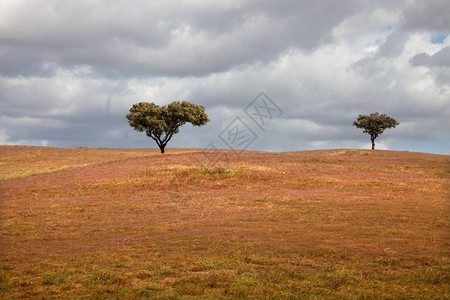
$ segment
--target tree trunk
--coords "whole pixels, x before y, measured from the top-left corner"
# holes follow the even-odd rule
[[[376,149],[375,148],[375,139],[372,138],[371,140],[372,142],[372,150]]]
[[[165,146],[163,145],[159,146],[159,147],[161,151],[161,154],[164,154],[165,150]]]

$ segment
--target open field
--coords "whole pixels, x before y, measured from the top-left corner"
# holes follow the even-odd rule
[[[335,298],[450,299],[450,207],[449,192],[450,156],[406,152],[358,150],[333,150],[281,153],[247,152],[237,155],[230,151],[217,151],[217,165],[207,162],[199,149],[167,149],[166,155],[159,155],[159,149],[105,149],[83,148],[63,149],[43,147],[0,146],[0,298],[77,298],[118,299],[141,298],[164,299],[296,299]]]

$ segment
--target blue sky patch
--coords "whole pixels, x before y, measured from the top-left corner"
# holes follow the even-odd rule
[[[448,34],[449,33],[439,33],[431,36],[431,40],[430,38],[431,43],[435,44],[439,44],[443,43],[446,38],[447,38]]]
[[[394,27],[393,25],[388,25],[384,27],[380,30],[383,31],[391,31],[395,28]]]

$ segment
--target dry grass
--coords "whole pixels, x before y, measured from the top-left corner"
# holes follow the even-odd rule
[[[0,298],[66,298],[241,299],[394,298],[450,298],[449,229],[449,156],[389,151],[338,150],[279,153],[245,152],[239,155],[224,150],[217,165],[198,165],[205,157],[197,149],[168,149],[166,155],[159,155],[157,149],[97,149],[87,148],[65,149],[38,147],[0,146]]]

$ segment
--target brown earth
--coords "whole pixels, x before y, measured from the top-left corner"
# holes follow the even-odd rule
[[[213,160],[199,149],[167,149],[166,154],[160,155],[157,149],[115,149],[0,146],[0,298],[102,298],[219,299],[392,298],[450,298],[450,243],[449,188],[450,156],[408,152],[357,150],[332,150],[279,153],[216,151]]]

